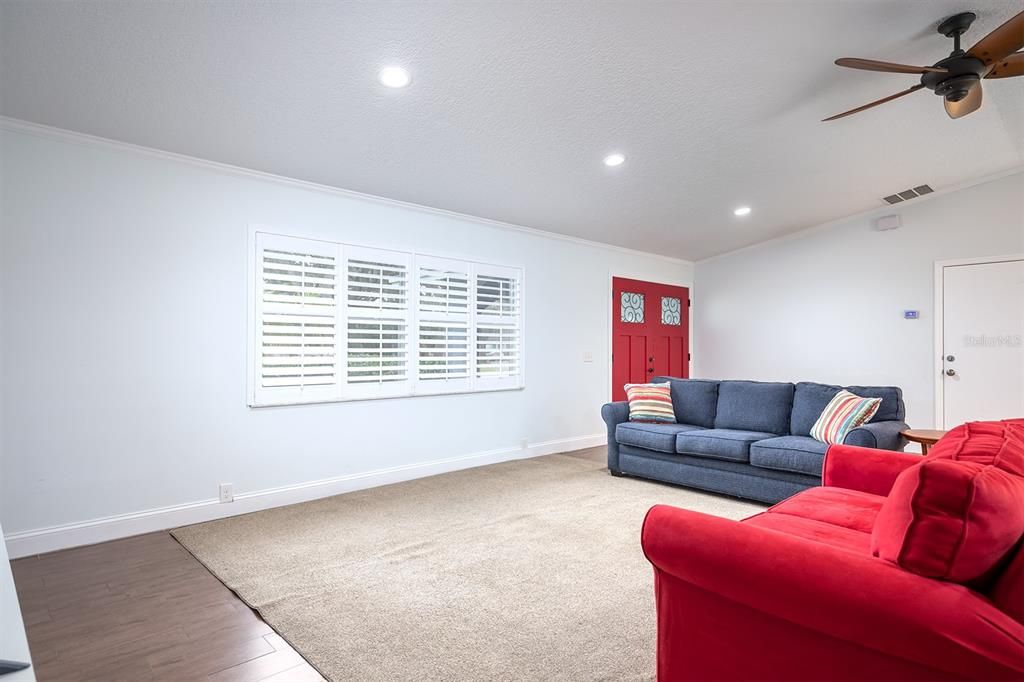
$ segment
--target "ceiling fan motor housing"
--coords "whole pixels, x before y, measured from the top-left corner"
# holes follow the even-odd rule
[[[972,88],[979,85],[981,78],[985,75],[987,67],[980,59],[963,54],[951,56],[938,62],[933,66],[947,69],[946,73],[926,72],[921,79],[921,84],[951,102],[957,102],[966,97]]]

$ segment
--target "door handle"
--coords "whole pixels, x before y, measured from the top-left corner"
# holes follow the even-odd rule
[[[652,368],[648,368],[647,372],[649,373],[653,373],[654,371],[654,369]]]
[[[953,369],[947,369],[945,372],[946,375],[951,377],[956,375],[956,371]]]

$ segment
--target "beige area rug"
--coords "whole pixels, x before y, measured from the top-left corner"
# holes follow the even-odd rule
[[[557,455],[466,470],[182,528],[172,534],[330,680],[621,680],[654,678],[655,624],[652,571],[638,543],[642,521],[651,504],[666,503],[737,520],[761,510],[759,505],[639,480],[611,477],[601,463],[565,455]]]

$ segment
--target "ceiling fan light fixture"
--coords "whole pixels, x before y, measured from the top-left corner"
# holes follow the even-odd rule
[[[834,62],[841,67],[892,73],[921,74],[920,83],[895,94],[822,120],[833,121],[863,111],[926,88],[943,98],[944,107],[950,118],[957,119],[977,111],[981,106],[983,97],[981,83],[982,79],[1024,76],[1024,11],[1020,11],[990,32],[966,51],[961,48],[961,38],[978,16],[972,12],[964,12],[947,18],[939,24],[936,31],[954,41],[953,50],[947,57],[930,66],[915,66],[858,58],[843,57]]]

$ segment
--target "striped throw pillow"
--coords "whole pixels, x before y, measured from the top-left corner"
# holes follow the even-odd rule
[[[665,383],[661,384],[628,384],[624,386],[629,404],[629,420],[635,422],[664,423],[676,423],[671,397],[670,384]]]
[[[821,442],[832,444],[841,444],[849,431],[866,423],[873,417],[878,410],[882,400],[881,398],[862,398],[846,390],[840,390],[827,405],[809,432],[811,437]]]

